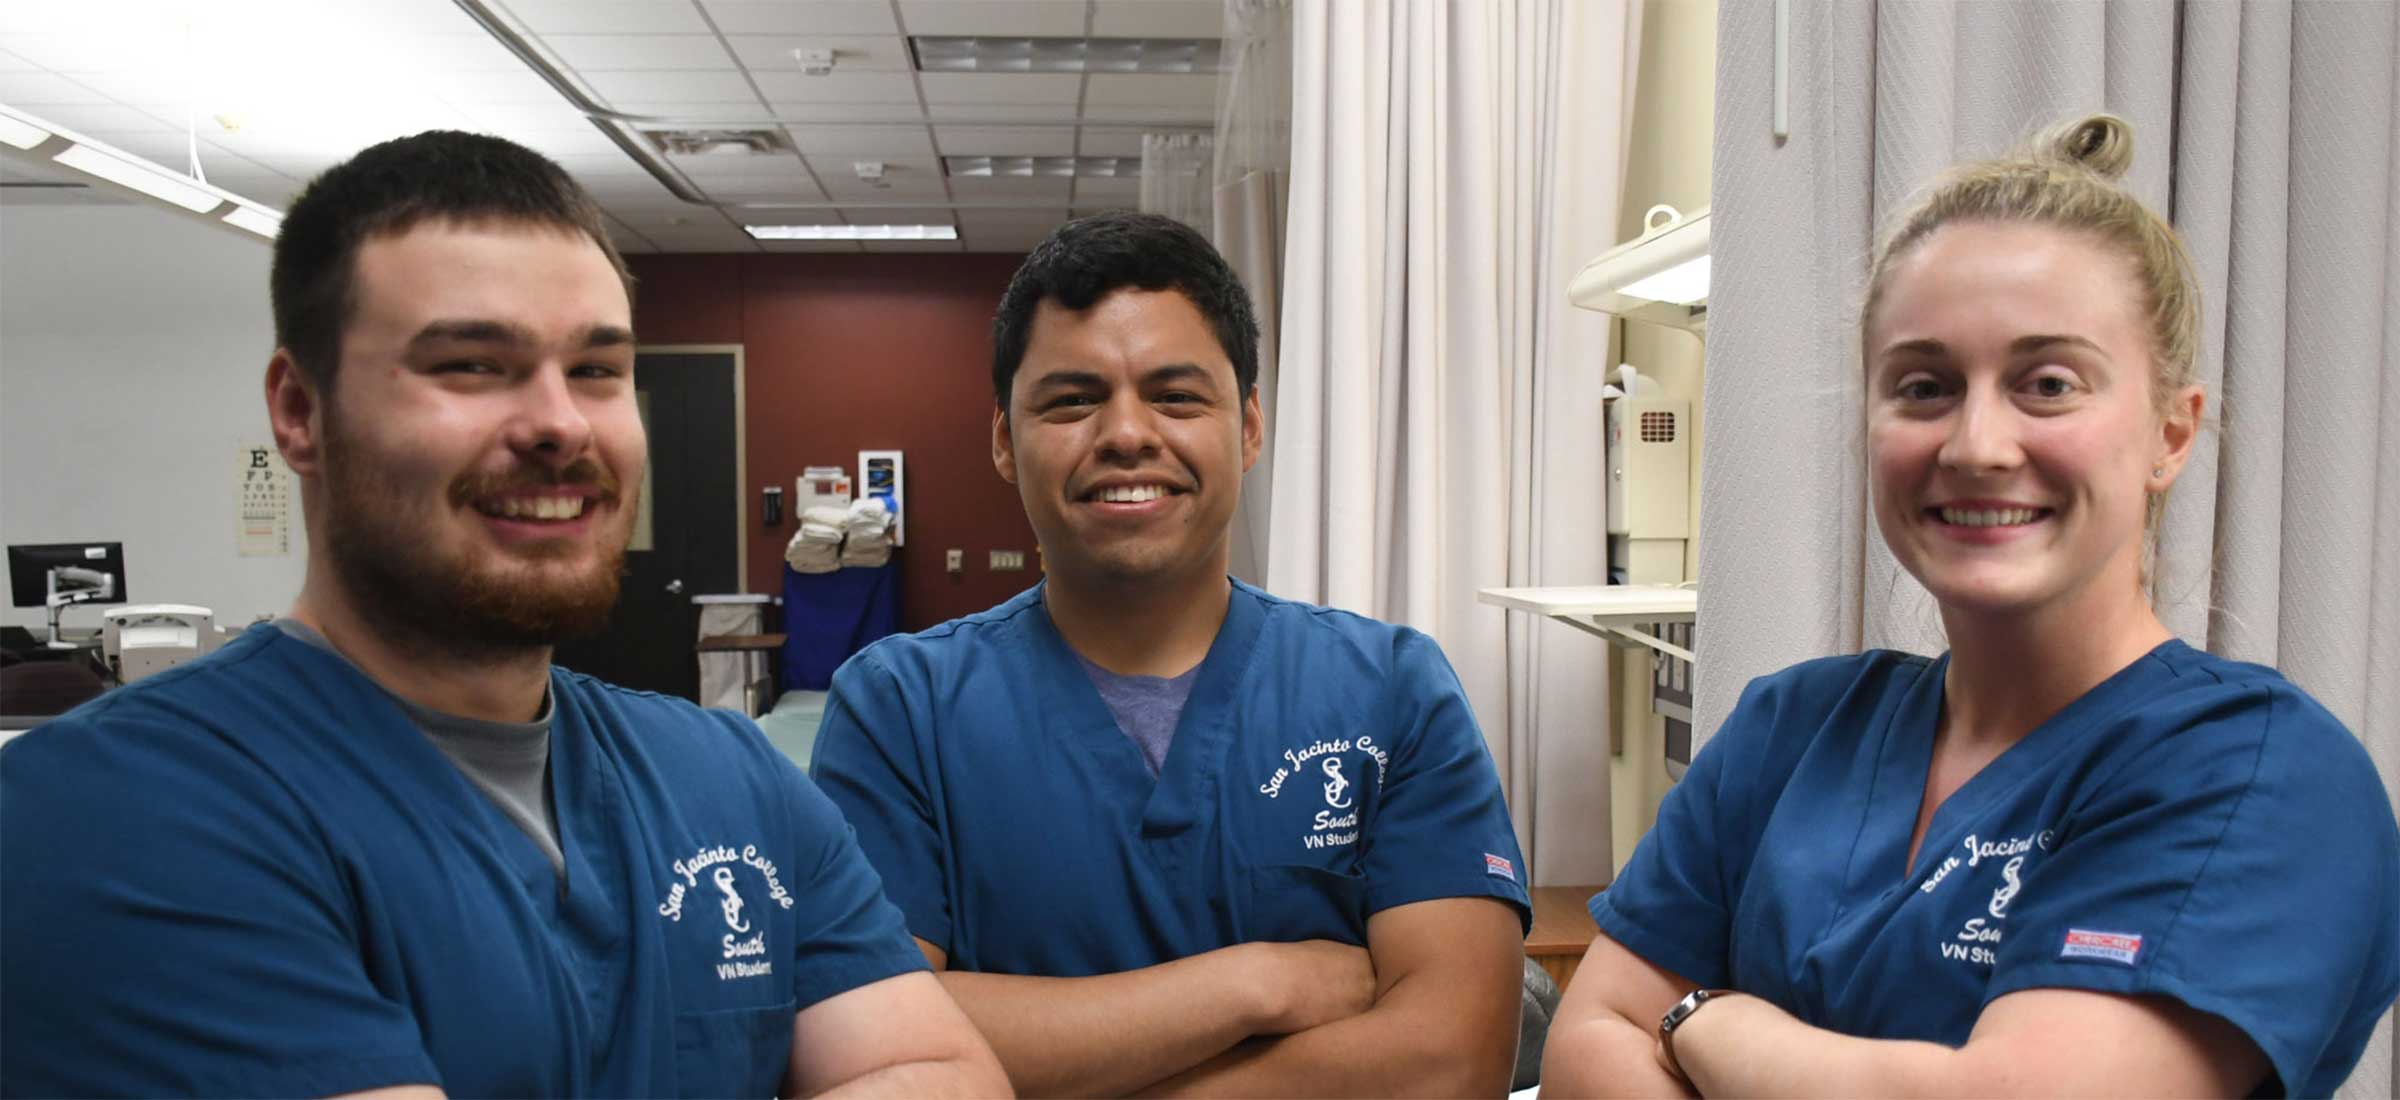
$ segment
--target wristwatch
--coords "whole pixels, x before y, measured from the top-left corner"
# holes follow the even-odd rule
[[[1712,999],[1732,993],[1733,990],[1700,988],[1688,993],[1665,1013],[1659,1025],[1660,1043],[1668,1061],[1678,1076],[1689,1080],[1676,1054],[1673,1038],[1675,1031],[1703,1005]]]

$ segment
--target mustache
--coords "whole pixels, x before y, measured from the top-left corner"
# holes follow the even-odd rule
[[[593,488],[602,499],[613,502],[621,496],[621,482],[613,473],[590,457],[584,457],[561,469],[521,465],[503,473],[473,473],[461,475],[450,484],[448,496],[452,504],[464,508],[483,498],[521,490],[572,486]]]

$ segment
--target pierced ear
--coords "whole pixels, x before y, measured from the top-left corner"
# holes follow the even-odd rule
[[[323,397],[288,349],[279,348],[271,359],[265,374],[264,389],[270,427],[281,455],[296,475],[307,477],[317,474],[322,464]]]
[[[2171,400],[2160,426],[2161,450],[2154,462],[2152,471],[2153,491],[2162,491],[2173,482],[2188,459],[2202,424],[2206,401],[2205,389],[2196,383],[2185,387]]]
[[[1017,476],[1014,464],[1013,445],[1008,414],[1004,408],[995,405],[992,429],[992,458],[995,469],[1003,481],[1013,485],[1017,484]]]

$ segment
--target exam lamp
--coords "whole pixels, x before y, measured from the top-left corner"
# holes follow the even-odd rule
[[[0,144],[21,151],[21,155],[76,172],[89,179],[187,215],[273,239],[279,228],[281,213],[190,176],[85,137],[11,107],[0,105]]]
[[[1658,205],[1645,214],[1645,232],[1635,240],[1617,245],[1584,266],[1571,281],[1568,298],[1577,306],[1642,321],[1704,333],[1706,325],[1709,272],[1709,213],[1705,209],[1687,218],[1670,206]]]

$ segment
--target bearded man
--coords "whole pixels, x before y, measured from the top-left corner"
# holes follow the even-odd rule
[[[310,551],[304,586],[288,617],[250,630],[207,658],[117,690],[7,745],[0,766],[0,1092],[28,1095],[600,1095],[999,1094],[1007,1085],[989,1049],[932,975],[836,810],[745,718],[606,684],[551,665],[554,644],[601,628],[614,602],[647,454],[636,398],[629,279],[591,199],[555,163],[499,139],[437,131],[374,146],[312,181],[283,223],[271,274],[277,343],[264,392],[278,448],[301,482]]]

